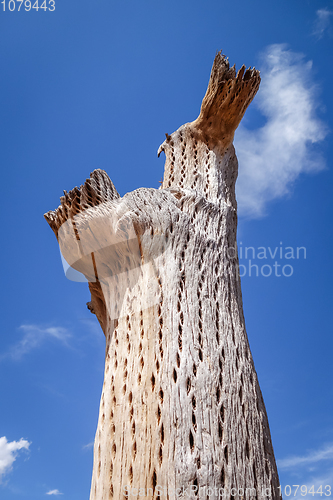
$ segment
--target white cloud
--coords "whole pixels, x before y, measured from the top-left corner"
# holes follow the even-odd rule
[[[314,25],[314,29],[313,33],[316,37],[321,38],[323,37],[325,32],[330,28],[331,18],[333,12],[326,8],[323,8],[316,11],[316,19]]]
[[[37,325],[22,325],[18,328],[24,332],[23,338],[18,342],[10,347],[7,353],[3,354],[0,359],[11,357],[14,360],[20,360],[24,355],[43,344],[46,340],[56,340],[67,346],[68,346],[68,340],[71,336],[67,329],[60,327],[53,327],[43,328]]]
[[[279,469],[285,469],[294,468],[300,466],[310,465],[324,460],[333,460],[333,444],[331,443],[326,445],[322,449],[312,451],[305,455],[301,456],[293,456],[282,459],[277,461],[277,466],[278,464]]]
[[[93,448],[94,444],[94,442],[91,442],[87,444],[82,447],[83,450],[88,449],[89,449]]]
[[[283,43],[269,46],[263,56],[262,81],[258,94],[254,101],[266,119],[266,123],[260,128],[251,131],[241,125],[235,135],[235,147],[239,162],[239,176],[236,188],[239,214],[248,217],[259,217],[264,215],[267,203],[290,192],[291,184],[303,173],[320,171],[325,165],[320,155],[314,153],[312,146],[323,140],[327,133],[326,127],[316,114],[318,90],[311,79],[312,61],[305,62],[303,55],[289,51]]]
[[[22,438],[18,441],[8,442],[6,437],[0,437],[0,483],[3,476],[11,470],[12,466],[18,455],[19,451],[23,449],[28,450],[31,443],[26,440]]]
[[[63,495],[63,493],[62,493],[57,489],[53,489],[55,490],[51,490],[46,493],[46,495]]]

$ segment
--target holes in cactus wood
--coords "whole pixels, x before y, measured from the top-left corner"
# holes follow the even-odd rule
[[[200,469],[201,467],[201,460],[200,456],[198,456],[197,461],[197,469]]]
[[[270,477],[268,464],[266,460],[265,467],[265,471],[268,478]]]
[[[117,448],[115,443],[113,443],[112,450],[112,455],[114,459],[116,455],[116,452]]]
[[[159,373],[160,365],[158,359],[156,362],[156,367],[157,373]]]
[[[228,463],[228,446],[225,446],[224,451],[224,455],[225,459],[227,465]]]
[[[221,388],[217,387],[216,392],[216,398],[218,404],[220,400],[220,389]]]
[[[160,389],[159,393],[159,397],[160,399],[162,405],[163,403],[164,397],[164,393],[162,389]]]
[[[161,465],[163,460],[163,450],[162,446],[160,446],[159,451],[159,465]]]
[[[248,440],[246,440],[245,451],[246,456],[249,460],[249,445]]]
[[[140,359],[140,361],[141,371],[144,367],[144,360],[142,356]]]
[[[132,435],[134,439],[135,433],[136,428],[135,421],[133,421],[132,426]]]
[[[186,381],[186,387],[187,393],[188,395],[191,389],[191,381],[189,377],[188,377]]]
[[[196,410],[196,398],[193,394],[192,401],[192,406],[193,410]]]
[[[138,373],[138,385],[141,385],[141,378],[142,378],[140,373],[139,375]]]
[[[194,448],[194,438],[191,430],[190,429],[189,436],[189,442],[191,451],[193,452]]]
[[[177,381],[177,372],[175,368],[173,371],[173,379],[176,384]]]
[[[220,413],[221,421],[224,422],[224,417],[225,419],[224,414],[224,405],[222,404],[220,408]]]
[[[157,477],[155,469],[152,475],[152,484],[153,490],[154,492],[157,484]]]
[[[130,466],[129,471],[129,480],[131,486],[133,482],[133,470],[132,466]]]
[[[158,424],[160,423],[161,415],[161,411],[160,406],[158,406],[157,411],[157,420]]]
[[[195,414],[193,411],[192,413],[192,423],[195,433],[197,429],[196,418]]]
[[[176,360],[178,369],[180,366],[180,356],[178,352],[177,351]]]
[[[196,477],[193,482],[193,486],[195,487],[194,490],[195,495],[198,496],[199,492],[198,483],[198,481]]]
[[[199,351],[199,359],[202,363],[203,359],[203,354],[201,348]]]
[[[151,379],[152,391],[154,391],[155,387],[155,377],[153,373]]]
[[[164,443],[164,424],[162,423],[160,432],[161,442],[163,445]]]
[[[197,368],[195,364],[193,364],[193,373],[195,377],[197,374]]]
[[[225,473],[224,468],[222,468],[221,473],[220,482],[221,480],[221,487],[224,488],[225,486]]]

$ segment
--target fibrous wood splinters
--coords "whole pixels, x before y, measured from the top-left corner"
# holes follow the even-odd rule
[[[236,129],[259,87],[260,77],[258,70],[242,67],[237,74],[234,66],[230,68],[228,60],[219,51],[215,58],[207,91],[197,120],[182,126],[164,141],[159,150],[165,152],[166,159],[163,183],[159,189],[142,188],[120,197],[106,173],[96,169],[84,185],[65,194],[58,209],[45,215],[58,240],[65,260],[88,278],[91,295],[90,309],[96,314],[106,337],[105,375],[94,449],[94,461],[90,500],[119,500],[124,498],[177,499],[180,493],[191,499],[206,498],[212,490],[218,498],[279,498],[279,483],[266,412],[253,363],[244,323],[236,243],[237,218],[235,192],[238,165],[232,141]]]

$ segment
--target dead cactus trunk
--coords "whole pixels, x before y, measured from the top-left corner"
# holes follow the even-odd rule
[[[88,278],[92,297],[89,307],[97,316],[106,337],[105,375],[94,452],[94,464],[90,500],[102,500],[130,498],[171,499],[184,498],[252,498],[279,497],[279,483],[266,413],[246,334],[243,314],[236,242],[237,218],[235,192],[238,165],[232,141],[235,130],[258,89],[260,81],[259,71],[243,68],[238,73],[219,52],[215,59],[208,87],[198,119],[179,128],[158,149],[166,155],[164,180],[160,189],[139,189],[121,198],[105,172],[96,169],[84,185],[65,194],[58,209],[45,215],[59,242],[63,255],[72,266]]]

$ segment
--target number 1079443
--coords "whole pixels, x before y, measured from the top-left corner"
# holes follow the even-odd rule
[[[31,0],[33,1],[27,0],[4,0],[0,2],[3,7],[2,11],[10,11],[10,12],[23,10],[28,11],[34,10],[37,11],[41,10],[45,12],[50,10],[51,12],[55,10],[55,0]]]

